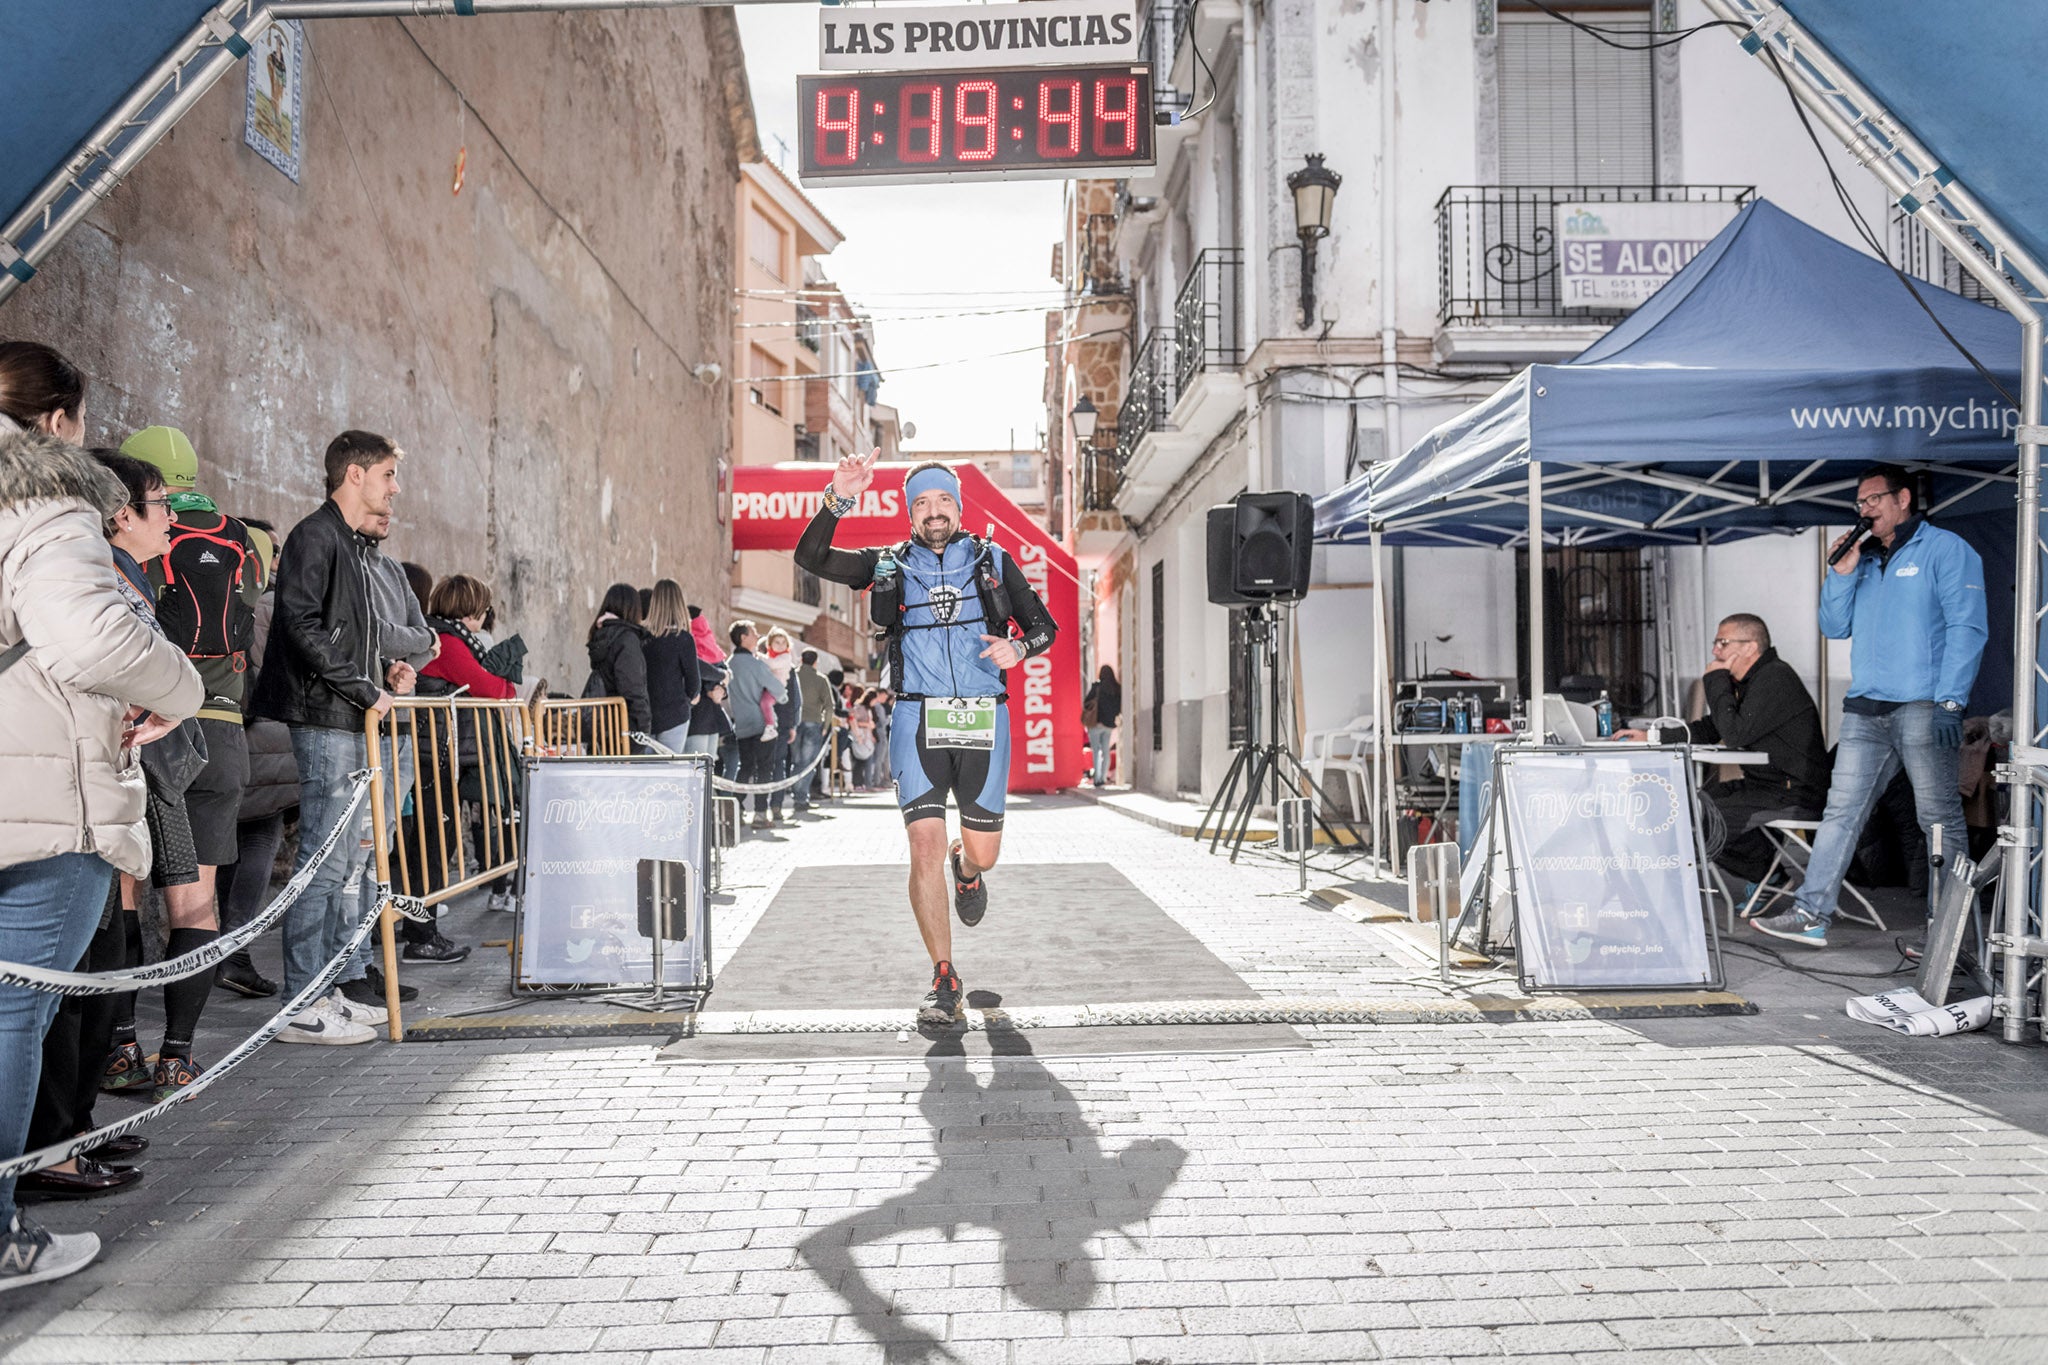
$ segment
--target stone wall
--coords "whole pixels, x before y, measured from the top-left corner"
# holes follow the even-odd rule
[[[717,459],[729,446],[731,408],[724,381],[701,384],[691,370],[710,361],[730,376],[734,190],[740,158],[757,154],[736,30],[729,9],[309,22],[302,179],[296,185],[243,144],[243,71],[227,76],[0,312],[0,335],[49,341],[89,370],[88,439],[111,444],[150,422],[183,426],[202,453],[202,486],[228,509],[291,525],[323,497],[320,455],[334,433],[351,425],[387,433],[408,451],[391,551],[441,575],[463,569],[493,583],[501,630],[518,629],[535,649],[528,673],[575,692],[588,672],[581,641],[606,583],[671,576],[722,618],[730,567],[725,528],[714,514]],[[458,148],[468,151],[461,193],[452,193]]]

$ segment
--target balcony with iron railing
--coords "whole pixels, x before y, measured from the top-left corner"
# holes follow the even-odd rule
[[[1130,376],[1116,420],[1117,448],[1120,462],[1128,462],[1145,436],[1164,427],[1177,397],[1176,356],[1173,328],[1155,328],[1145,339],[1133,357]]]
[[[1242,253],[1233,247],[1199,251],[1175,298],[1173,329],[1156,331],[1146,344],[1160,348],[1157,355],[1141,353],[1118,425],[1123,462],[1116,499],[1119,510],[1127,517],[1144,518],[1244,408],[1244,339],[1241,315]]]
[[[1562,296],[1557,217],[1560,206],[1582,203],[1684,203],[1742,205],[1754,195],[1754,186],[1717,185],[1605,186],[1593,185],[1549,186],[1450,186],[1436,204],[1439,271],[1439,353],[1447,359],[1559,359],[1587,345],[1594,335],[1627,315],[1627,310],[1568,306]],[[1527,351],[1469,340],[1476,333],[1506,333],[1520,329],[1531,337]]]
[[[1084,513],[1114,513],[1116,509],[1115,498],[1122,484],[1123,460],[1115,439],[1116,431],[1104,425],[1097,428],[1094,444],[1085,450],[1082,461],[1079,497]]]
[[[1202,372],[1219,370],[1235,371],[1243,362],[1240,312],[1242,252],[1235,248],[1218,248],[1199,252],[1178,293],[1175,306],[1175,379],[1178,390],[1184,393]]]
[[[1077,244],[1080,255],[1077,283],[1084,294],[1099,298],[1122,296],[1128,292],[1115,244],[1116,216],[1111,213],[1094,213],[1086,216],[1080,226]]]
[[[818,311],[806,305],[798,304],[795,309],[797,327],[795,335],[798,343],[814,353],[820,351],[823,322]]]

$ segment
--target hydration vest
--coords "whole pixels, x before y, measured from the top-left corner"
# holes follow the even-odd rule
[[[917,542],[908,540],[882,550],[870,595],[870,617],[878,640],[885,642],[895,691],[908,696],[901,647],[903,636],[910,630],[940,629],[976,624],[971,621],[934,621],[912,627],[904,620],[911,604],[904,603],[902,566]],[[997,562],[993,541],[968,533],[975,548],[972,575],[986,634],[1007,635],[1012,617],[1012,603]]]
[[[210,524],[198,525],[196,513],[185,513],[172,529],[169,552],[160,559],[163,584],[156,602],[156,616],[167,638],[193,659],[232,658],[237,672],[243,670],[245,655],[253,639],[254,611],[241,595],[245,572],[254,572],[247,532],[240,521],[219,512]]]

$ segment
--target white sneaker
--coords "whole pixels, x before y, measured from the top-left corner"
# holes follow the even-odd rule
[[[326,1002],[346,1021],[367,1026],[382,1026],[388,1022],[388,1012],[386,1008],[350,1000],[337,989],[326,997]]]
[[[0,1293],[19,1287],[61,1278],[82,1269],[96,1258],[102,1245],[95,1233],[55,1234],[42,1228],[17,1211],[13,1222],[0,1236]]]
[[[375,1036],[374,1030],[366,1025],[353,1022],[334,1009],[330,997],[323,997],[291,1019],[276,1037],[276,1042],[319,1045],[349,1045],[371,1042]]]
[[[509,913],[515,909],[513,894],[508,891],[490,893],[486,907],[487,911]]]

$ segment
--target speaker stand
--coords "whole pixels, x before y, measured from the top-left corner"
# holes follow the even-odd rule
[[[1209,851],[1213,853],[1228,839],[1232,864],[1238,859],[1266,781],[1271,780],[1276,811],[1283,789],[1309,800],[1312,816],[1332,846],[1341,846],[1335,830],[1321,810],[1321,793],[1301,761],[1280,738],[1281,669],[1277,607],[1256,603],[1247,609],[1246,629],[1249,643],[1255,647],[1254,666],[1263,665],[1267,681],[1266,742],[1258,743],[1259,726],[1255,715],[1245,744],[1239,746],[1223,784],[1205,816],[1196,837],[1210,830],[1211,821],[1219,810],[1230,811],[1225,824],[1211,832]],[[1363,848],[1366,840],[1350,819],[1340,819],[1354,847]],[[1241,780],[1244,784],[1242,797],[1234,812],[1229,808]]]

